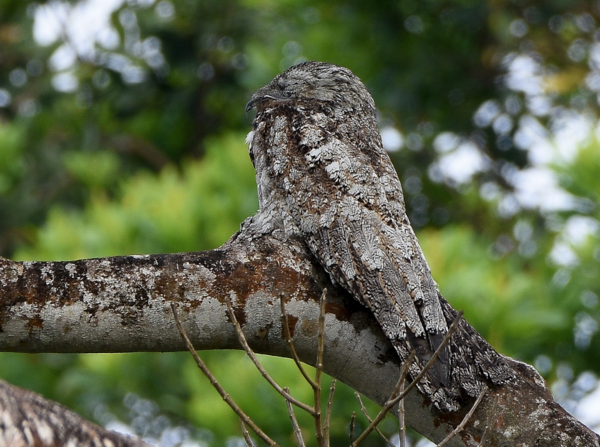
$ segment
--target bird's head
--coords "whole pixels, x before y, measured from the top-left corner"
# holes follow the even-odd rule
[[[309,101],[318,101],[329,102],[335,107],[340,107],[365,112],[375,113],[375,107],[373,99],[364,85],[349,69],[327,63],[310,61],[297,64],[277,76],[266,86],[256,91],[246,106],[246,112],[254,108],[260,109],[268,104],[272,106],[281,103]]]

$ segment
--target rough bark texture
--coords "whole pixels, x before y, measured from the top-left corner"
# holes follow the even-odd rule
[[[324,286],[329,288],[326,323],[325,371],[382,404],[391,392],[400,373],[400,365],[394,349],[371,314],[339,287],[334,287],[307,249],[297,240],[281,240],[271,235],[253,234],[245,224],[243,232],[219,249],[196,253],[121,257],[64,262],[14,262],[0,258],[0,350],[24,352],[118,352],[183,350],[183,344],[172,319],[169,303],[176,302],[182,322],[198,349],[237,349],[239,344],[226,314],[225,297],[230,297],[250,343],[257,352],[282,356],[290,355],[282,338],[279,299],[284,294],[296,344],[304,361],[314,364],[316,356],[316,333],[319,297]],[[505,358],[516,378],[509,384],[490,388],[463,432],[448,445],[476,446],[484,435],[484,446],[599,446],[598,436],[567,413],[553,400],[539,375],[529,366]],[[452,414],[440,412],[426,396],[414,391],[405,401],[407,424],[438,443],[460,423],[471,402]],[[6,428],[0,434],[0,446],[7,432]]]
[[[0,447],[57,446],[90,447],[150,447],[150,445],[140,440],[105,429],[84,419],[61,405],[47,400],[33,392],[12,386],[0,379]]]

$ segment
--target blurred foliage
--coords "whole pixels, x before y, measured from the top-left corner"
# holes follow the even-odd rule
[[[18,259],[67,259],[124,254],[190,251],[214,248],[228,239],[257,208],[253,170],[243,140],[251,121],[242,111],[252,92],[293,63],[306,59],[323,60],[347,66],[365,81],[378,104],[381,127],[397,139],[389,152],[403,182],[408,210],[441,291],[498,350],[536,365],[557,391],[574,384],[584,371],[600,373],[600,344],[598,335],[600,283],[600,145],[595,138],[600,87],[600,8],[596,2],[520,0],[508,1],[441,0],[418,2],[383,0],[375,3],[356,0],[203,0],[49,1],[1,0],[0,5],[0,255]],[[57,400],[106,425],[119,418],[144,435],[157,438],[175,427],[186,427],[196,439],[218,446],[239,433],[238,423],[184,353],[136,355],[0,355],[0,376]],[[210,364],[243,406],[284,444],[290,444],[291,433],[281,400],[272,394],[240,353],[206,353]],[[542,205],[522,199],[523,174],[542,170],[563,188]],[[351,410],[360,411],[351,391],[340,385],[332,430],[336,445],[343,443]],[[266,358],[266,362],[282,382],[308,398],[294,367],[283,359]],[[565,138],[561,132],[576,121],[578,131]],[[104,26],[99,9],[111,11]],[[83,12],[93,3],[96,16]]]
[[[238,230],[243,219],[255,213],[258,207],[253,167],[247,153],[243,134],[230,133],[225,136],[207,138],[205,156],[198,160],[184,161],[180,169],[171,164],[155,174],[145,171],[141,171],[114,186],[119,199],[111,200],[104,189],[92,189],[89,200],[83,211],[70,211],[62,207],[55,207],[50,211],[43,229],[37,232],[35,245],[22,248],[15,253],[16,258],[26,260],[68,259],[138,253],[163,253],[202,250],[219,246]],[[79,152],[68,152],[68,170],[90,170],[83,174],[86,182],[100,177],[106,172],[104,167],[115,165],[111,158],[104,164],[95,156],[83,164]],[[99,151],[98,155],[112,153]]]

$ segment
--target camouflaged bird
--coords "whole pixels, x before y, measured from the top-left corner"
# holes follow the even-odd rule
[[[440,345],[456,313],[440,295],[407,216],[400,182],[389,157],[384,149],[378,128],[374,101],[361,81],[349,69],[321,62],[304,62],[290,68],[254,94],[245,110],[256,108],[257,114],[246,142],[256,171],[260,209],[253,221],[264,233],[280,231],[287,237],[300,237],[332,279],[371,311],[404,363],[415,350],[417,357],[410,369],[411,377],[415,376]],[[477,396],[487,383],[503,383],[511,374],[501,357],[465,322],[453,336],[453,341],[441,351],[439,358],[418,385],[419,389],[431,399],[440,410],[455,411],[464,395]],[[481,341],[476,350],[461,346],[459,337],[471,337]]]

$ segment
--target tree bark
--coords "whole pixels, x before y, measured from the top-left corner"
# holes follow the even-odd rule
[[[105,429],[85,420],[63,406],[45,399],[41,396],[33,392],[12,386],[0,379],[0,447],[63,446],[94,447],[98,446],[129,447],[150,447],[150,445],[140,440]]]
[[[247,226],[219,249],[194,253],[130,256],[62,262],[13,262],[0,257],[0,350],[18,352],[119,352],[184,350],[185,346],[174,321],[170,303],[175,303],[182,323],[196,349],[239,349],[239,342],[227,315],[226,298],[230,299],[249,343],[256,352],[280,356],[289,356],[281,324],[280,299],[284,298],[296,349],[304,362],[314,364],[316,359],[318,304],[323,288],[328,288],[326,311],[325,371],[380,404],[385,402],[398,380],[401,366],[394,350],[369,312],[354,301],[346,292],[331,284],[327,275],[315,262],[300,240],[280,240],[272,235],[252,234]],[[600,446],[600,437],[570,415],[554,401],[541,377],[531,366],[506,358],[514,373],[514,379],[504,386],[490,387],[462,430],[446,446]],[[459,425],[474,402],[466,402],[459,412],[443,413],[435,409],[428,399],[414,390],[405,400],[407,424],[433,441],[440,442]],[[6,430],[0,430],[0,446],[5,442]],[[463,319],[462,330],[475,331]],[[0,407],[0,421],[8,410]],[[5,387],[0,387],[0,395],[10,393]],[[453,336],[449,343],[463,342]],[[448,312],[456,312],[444,301]]]

